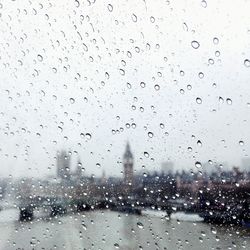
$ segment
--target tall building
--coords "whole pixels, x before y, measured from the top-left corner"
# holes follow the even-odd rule
[[[127,143],[125,152],[123,158],[124,176],[124,183],[128,185],[132,185],[133,183],[133,160],[134,162],[133,156],[131,152],[129,143]]]
[[[65,150],[61,150],[63,151],[57,152],[57,177],[58,177],[65,180],[69,180],[70,178],[70,156]]]
[[[173,174],[174,170],[174,165],[172,161],[166,161],[165,163],[164,161],[161,165],[162,172],[165,174]]]
[[[79,180],[81,177],[83,177],[84,169],[81,162],[80,158],[78,158],[76,171],[75,174]]]
[[[245,157],[242,159],[241,168],[242,170],[246,172],[250,172],[250,158],[249,157]]]

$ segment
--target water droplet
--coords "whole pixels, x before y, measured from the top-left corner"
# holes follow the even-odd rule
[[[137,22],[137,16],[134,14],[133,13],[131,17],[133,22]]]
[[[43,61],[43,57],[39,54],[37,56],[38,61],[42,62]]]
[[[239,141],[239,145],[242,146],[244,146],[244,141],[240,140],[242,141]]]
[[[244,61],[244,65],[247,67],[250,67],[250,60],[249,59],[245,59]]]
[[[155,135],[151,132],[148,132],[148,136],[151,138]]]
[[[109,3],[107,7],[110,12],[114,11],[113,10],[113,6],[110,4]]]
[[[188,26],[184,21],[183,26],[183,30],[187,32],[188,30]]]
[[[204,8],[208,7],[207,6],[207,2],[204,0],[201,1],[201,6]]]
[[[213,38],[213,42],[216,46],[219,42],[219,39],[216,37]]]
[[[154,23],[155,21],[155,19],[152,15],[150,18],[151,23]]]
[[[149,157],[149,153],[148,152],[144,152],[144,155],[147,159]]]
[[[224,100],[220,95],[219,100],[220,103],[224,103]]]
[[[89,133],[85,133],[87,134],[85,135],[88,140],[90,140],[92,137],[93,136]]]
[[[226,101],[228,105],[232,105],[232,100],[229,98],[227,98]]]
[[[75,103],[75,99],[74,98],[70,98],[70,103],[73,104]]]
[[[120,74],[123,76],[125,75],[125,70],[121,69],[119,69]]]
[[[214,64],[214,60],[211,58],[209,58],[208,61],[209,64],[212,65]]]
[[[198,97],[196,99],[196,103],[198,104],[202,104],[202,99]]]
[[[201,234],[204,238],[206,235],[207,234],[203,231],[201,231]]]
[[[194,40],[194,41],[191,42],[191,46],[195,49],[198,49],[200,46],[199,42]]]
[[[136,124],[134,123],[132,123],[131,126],[134,130],[136,128]]]
[[[197,168],[201,168],[202,166],[202,164],[201,163],[197,161],[198,162],[195,162],[196,169]]]
[[[157,83],[154,87],[154,88],[156,91],[160,90],[160,87]]]
[[[120,247],[118,243],[115,243],[114,246],[116,249],[120,249],[118,248]]]
[[[201,79],[205,78],[204,77],[204,73],[203,72],[199,72],[198,77]]]
[[[220,51],[215,51],[215,56],[218,57],[220,56]]]
[[[142,88],[145,88],[146,84],[145,82],[141,82],[140,85]]]
[[[160,123],[160,128],[164,129],[163,128],[166,126],[162,123]]]
[[[75,5],[77,8],[81,5],[80,4],[78,0],[75,0]]]
[[[144,226],[141,222],[137,222],[137,227],[141,229],[145,228],[144,227]]]
[[[180,89],[180,93],[183,94],[185,93],[184,89]]]
[[[202,146],[202,142],[199,140],[198,139],[197,144],[200,148]]]

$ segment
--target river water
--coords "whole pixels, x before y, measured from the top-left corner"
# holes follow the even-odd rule
[[[141,249],[195,249],[199,250],[212,249],[250,249],[250,232],[242,228],[237,228],[223,227],[206,224],[202,222],[186,221],[183,215],[179,216],[176,213],[170,220],[166,217],[159,213],[150,213],[141,216],[133,215],[128,215],[121,213],[109,211],[97,211],[73,214],[51,219],[45,217],[41,219],[35,219],[34,221],[24,223],[18,222],[18,211],[14,210],[0,211],[0,249],[47,249],[45,250],[54,249],[102,249],[106,250],[113,249],[124,249],[128,250]]]

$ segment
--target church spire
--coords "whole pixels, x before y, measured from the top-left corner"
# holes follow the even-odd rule
[[[124,159],[127,159],[132,158],[133,160],[133,156],[130,149],[130,145],[129,142],[127,142],[126,147],[126,149],[124,155]]]
[[[129,143],[127,141],[125,152],[123,158],[124,177],[124,183],[128,185],[132,185],[133,179],[133,154],[131,152]]]

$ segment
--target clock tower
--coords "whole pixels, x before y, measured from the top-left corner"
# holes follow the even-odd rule
[[[128,185],[132,186],[133,182],[133,160],[134,162],[133,156],[131,152],[129,143],[127,143],[125,152],[123,158],[124,176],[124,182],[127,186]]]

